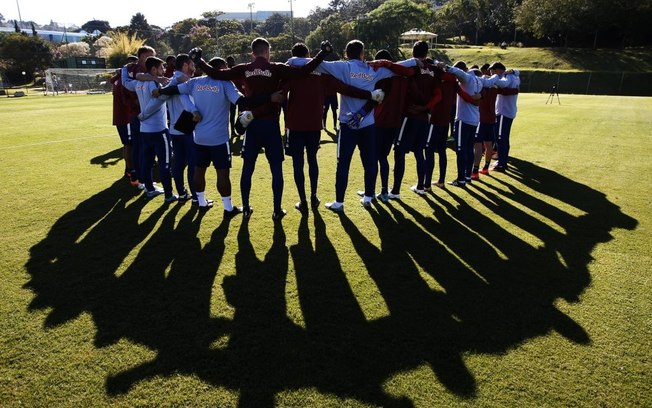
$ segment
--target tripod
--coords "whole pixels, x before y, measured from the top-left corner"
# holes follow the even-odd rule
[[[554,103],[554,99],[555,95],[557,96],[558,104],[561,105],[559,97],[559,94],[557,90],[557,84],[553,84],[551,91],[547,99],[546,103],[547,105],[550,101],[550,104]]]

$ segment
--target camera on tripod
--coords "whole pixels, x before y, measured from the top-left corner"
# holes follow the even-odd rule
[[[561,105],[559,97],[558,88],[558,84],[556,83],[552,85],[551,91],[547,99],[546,103],[547,105],[550,101],[551,105],[554,101],[554,97],[556,96],[558,101],[558,104]]]

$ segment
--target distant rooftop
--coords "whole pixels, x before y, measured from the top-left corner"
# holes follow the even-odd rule
[[[79,42],[83,38],[89,34],[82,30],[81,32],[55,31],[38,29],[37,27],[36,31],[38,36],[44,40],[56,43],[69,42]],[[15,32],[15,27],[0,27],[0,32]],[[32,36],[32,29],[21,28],[22,33]],[[95,35],[99,34],[99,32],[91,34]]]
[[[224,20],[231,19],[241,21],[249,21],[251,18],[255,21],[260,22],[264,21],[268,18],[273,14],[279,14],[290,17],[291,13],[289,10],[285,10],[281,11],[258,11],[251,13],[249,11],[237,12],[227,12],[217,17],[218,20]]]

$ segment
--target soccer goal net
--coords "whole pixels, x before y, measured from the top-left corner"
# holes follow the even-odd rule
[[[82,69],[60,68],[51,68],[45,71],[45,84],[44,93],[50,93],[55,94],[60,93],[89,93],[87,94],[111,92],[111,87],[110,78],[115,73],[115,69]]]

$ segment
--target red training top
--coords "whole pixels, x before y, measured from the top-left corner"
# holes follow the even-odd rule
[[[127,91],[122,85],[120,71],[111,78],[113,101],[113,125],[125,125],[130,123],[130,111],[125,98],[125,91]]]
[[[400,128],[404,114],[406,102],[407,84],[407,78],[400,76],[394,76],[382,80],[376,85],[385,91],[385,96],[382,103],[377,106],[374,111],[375,126],[382,128]]]
[[[314,70],[323,60],[323,55],[320,53],[303,67],[291,67],[287,64],[270,62],[265,58],[260,56],[250,63],[236,65],[230,69],[220,70],[214,68],[202,60],[198,65],[207,75],[214,79],[221,80],[235,80],[243,77],[245,86],[245,96],[261,96],[271,94],[281,89],[281,80],[295,79],[304,77]],[[259,112],[256,118],[261,119],[278,119],[280,111],[280,105],[275,103],[270,102],[257,108],[256,111]]]

